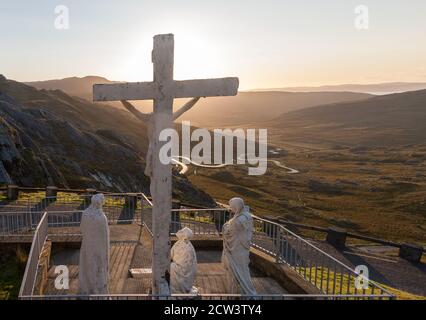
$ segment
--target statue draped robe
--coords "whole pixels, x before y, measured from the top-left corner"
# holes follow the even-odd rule
[[[84,295],[95,294],[108,294],[109,251],[109,231],[107,218],[102,210],[103,199],[95,198],[100,195],[96,195],[92,197],[92,204],[83,212],[80,227],[83,237],[80,253],[79,270],[79,293]]]
[[[249,253],[252,237],[253,222],[247,206],[242,211],[237,214],[223,226],[223,243],[222,264],[225,270],[225,279],[227,286],[227,293],[233,294],[256,295],[256,291],[250,276],[249,263],[250,262]]]

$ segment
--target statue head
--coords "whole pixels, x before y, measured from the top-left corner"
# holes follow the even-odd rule
[[[231,210],[234,214],[238,214],[242,212],[245,207],[244,201],[243,199],[238,197],[234,197],[229,201],[229,205]]]
[[[184,227],[176,233],[177,238],[180,240],[190,240],[193,236],[193,232],[190,228],[186,227]]]
[[[93,195],[91,198],[91,206],[96,209],[101,209],[105,201],[104,195],[100,193],[100,194]]]

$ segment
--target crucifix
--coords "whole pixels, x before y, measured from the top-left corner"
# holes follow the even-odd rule
[[[153,114],[149,116],[150,126],[150,144],[147,161],[150,167],[144,172],[150,176],[150,191],[153,202],[152,219],[153,236],[152,283],[152,293],[156,295],[169,295],[170,291],[166,278],[170,268],[170,231],[172,200],[172,168],[171,163],[165,164],[160,161],[159,154],[161,148],[166,142],[158,140],[162,130],[173,128],[173,98],[185,98],[223,96],[235,96],[238,90],[239,82],[238,78],[227,78],[179,81],[173,79],[174,51],[174,34],[163,34],[154,36],[154,47],[152,53],[152,60],[154,67],[154,82],[123,83],[117,84],[97,84],[93,86],[93,97],[95,101],[154,100]],[[175,117],[180,116],[188,106],[190,107],[198,100],[194,100],[175,113]],[[128,110],[131,106],[124,103]],[[140,115],[140,119],[144,120],[144,115]]]

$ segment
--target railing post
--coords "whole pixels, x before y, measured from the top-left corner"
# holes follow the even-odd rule
[[[180,221],[180,212],[178,211],[172,211],[171,214],[171,233],[176,233],[181,228]],[[181,202],[177,200],[172,200],[172,209],[180,209],[181,207]]]
[[[281,230],[276,226],[278,225],[273,225],[275,226],[276,246],[276,263],[280,263],[281,249],[282,237]]]
[[[84,195],[83,194],[84,198],[84,204],[85,206],[89,206],[91,202],[91,196],[95,195],[96,193],[96,189],[90,188],[89,188],[84,191],[86,191]]]
[[[229,212],[225,209],[221,211],[217,211],[213,210],[211,213],[212,220],[214,221],[215,227],[219,235],[222,234],[223,226],[227,221],[229,217]]]
[[[346,230],[340,228],[336,228],[333,227],[329,228],[327,234],[326,241],[335,247],[341,249],[345,248],[345,245],[347,234]]]
[[[58,190],[59,189],[55,186],[47,186],[46,189],[46,198],[52,198],[56,199]]]
[[[418,263],[420,262],[423,252],[423,247],[418,245],[406,243],[403,243],[400,247],[399,253],[399,257],[411,262]]]
[[[125,220],[133,220],[135,215],[137,211],[137,194],[133,193],[129,193],[125,195],[125,201],[124,205],[125,215]]]
[[[143,226],[144,224],[144,201],[143,197],[140,197],[141,208],[140,213],[140,225]],[[136,206],[137,208],[137,205]]]
[[[17,200],[19,196],[19,187],[15,185],[8,185],[7,192],[7,199],[10,200]]]

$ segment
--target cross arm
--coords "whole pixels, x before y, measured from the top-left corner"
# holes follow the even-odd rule
[[[200,97],[198,97],[193,99],[188,102],[178,110],[177,111],[173,113],[173,120],[175,120],[177,119],[183,114],[187,111],[189,110],[199,101]]]
[[[174,97],[177,98],[202,97],[227,96],[235,96],[238,91],[239,82],[238,78],[219,78],[215,79],[192,80],[178,81],[174,81]]]
[[[158,92],[153,82],[138,82],[134,83],[105,84],[95,84],[93,87],[93,101],[109,101],[132,100],[150,100],[154,99],[158,96],[157,92]]]

